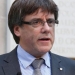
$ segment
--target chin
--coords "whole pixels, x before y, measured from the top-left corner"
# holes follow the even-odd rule
[[[39,49],[41,51],[39,52],[46,53],[52,49],[49,47],[43,47]]]

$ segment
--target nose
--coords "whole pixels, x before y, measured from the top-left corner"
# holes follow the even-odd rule
[[[43,34],[45,32],[49,32],[50,30],[50,28],[48,24],[46,23],[48,22],[45,22],[43,27],[42,30]]]

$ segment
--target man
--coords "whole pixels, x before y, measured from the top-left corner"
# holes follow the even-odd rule
[[[52,47],[54,42],[55,32],[55,24],[58,24],[58,8],[56,4],[55,4],[53,0],[15,0],[10,9],[8,17],[8,25],[11,32],[15,41],[18,45],[14,50],[9,53],[5,54],[0,56],[0,75],[33,75],[37,74],[35,71],[35,74],[34,73],[35,70],[34,69],[32,65],[32,63],[36,60],[43,59],[44,61],[41,66],[39,70],[41,70],[41,71],[39,75],[70,75],[75,75],[75,64],[74,60],[69,59],[64,57],[59,56],[52,53],[50,51]],[[38,62],[34,63],[36,64],[35,67],[38,63]]]

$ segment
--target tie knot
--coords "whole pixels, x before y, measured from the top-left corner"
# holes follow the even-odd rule
[[[41,65],[44,63],[44,59],[40,58],[41,59],[35,59],[32,63],[32,67],[35,69],[40,69]]]

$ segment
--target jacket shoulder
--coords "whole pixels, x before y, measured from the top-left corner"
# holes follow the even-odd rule
[[[75,67],[75,60],[72,59],[64,56],[59,55],[52,53],[51,52],[51,56],[56,59],[59,60],[60,60],[60,61],[63,65],[67,65],[65,64],[70,65],[74,65]]]
[[[17,57],[16,53],[17,55],[17,46],[16,48],[11,51],[11,52],[0,55],[0,65],[1,65],[5,63],[10,61],[12,57],[13,60],[15,58],[13,57]]]
[[[0,55],[0,65],[2,65],[4,60],[9,54],[10,53],[8,53]]]

